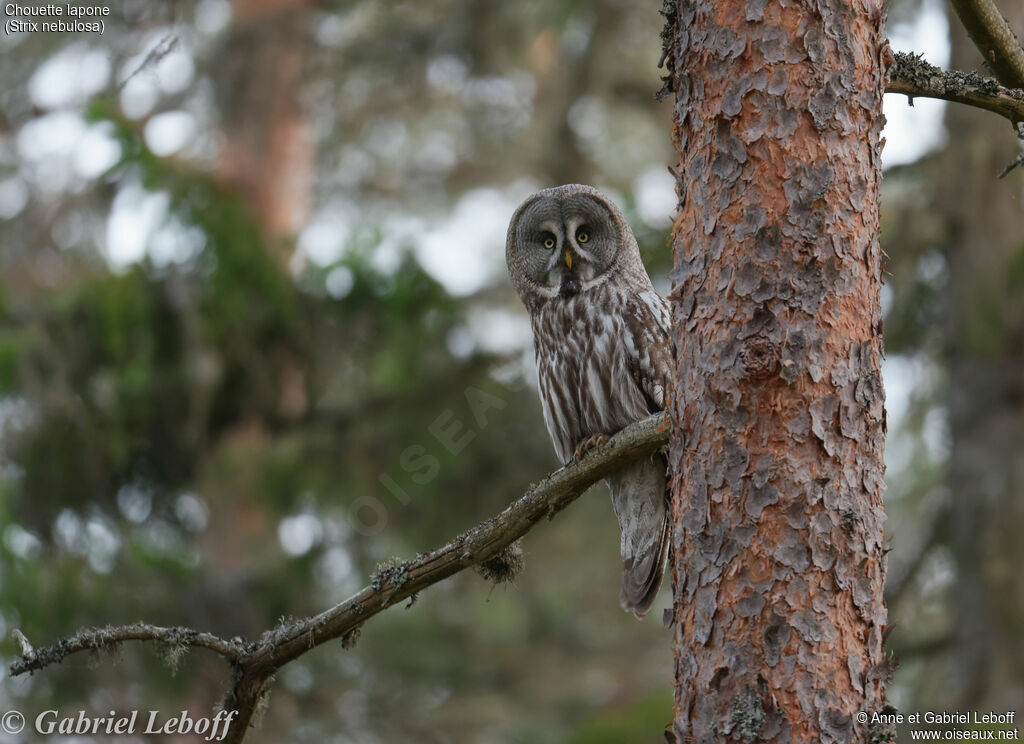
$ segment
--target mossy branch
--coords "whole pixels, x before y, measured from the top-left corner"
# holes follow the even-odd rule
[[[944,71],[926,62],[918,55],[903,53],[895,53],[893,63],[890,68],[886,92],[907,95],[911,100],[916,97],[940,99],[968,105],[995,113],[1009,120],[1019,134],[1019,124],[1024,121],[1024,90],[1002,86],[997,80],[959,71]]]
[[[79,651],[105,649],[132,640],[153,641],[179,649],[194,646],[213,650],[231,663],[234,672],[232,686],[220,707],[237,711],[224,741],[235,744],[243,740],[279,668],[314,648],[337,638],[349,648],[363,624],[376,614],[465,569],[482,565],[482,574],[494,581],[508,581],[521,562],[513,544],[542,520],[552,518],[597,481],[625,465],[666,445],[671,431],[665,414],[659,413],[630,425],[579,459],[549,474],[501,513],[464,532],[444,546],[405,562],[391,562],[375,572],[370,584],[350,598],[313,617],[279,624],[255,642],[231,641],[187,628],[165,628],[141,624],[82,631],[53,645],[35,650],[19,631],[15,631],[23,655],[10,666],[12,677],[43,668]]]
[[[136,624],[81,630],[73,636],[63,639],[52,645],[34,649],[20,630],[12,630],[12,635],[19,645],[21,654],[10,666],[11,676],[32,672],[62,661],[66,657],[79,652],[110,650],[127,641],[143,641],[156,642],[172,649],[184,649],[190,647],[199,647],[212,650],[231,662],[239,662],[245,657],[245,650],[242,644],[220,638],[212,634],[185,627],[163,627],[137,622]]]

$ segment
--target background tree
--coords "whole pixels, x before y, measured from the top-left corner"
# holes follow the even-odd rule
[[[1024,649],[1013,640],[1024,621],[1024,585],[1016,567],[1024,560],[1024,549],[1019,538],[1024,521],[1024,474],[1020,454],[1024,446],[1024,244],[1019,236],[1021,174],[1018,170],[1001,182],[984,176],[1002,170],[1017,154],[1002,125],[956,106],[946,113],[950,144],[943,156],[946,173],[964,175],[955,194],[952,181],[944,181],[937,196],[947,221],[945,249],[950,306],[944,330],[949,379],[947,397],[951,443],[948,479],[950,499],[950,542],[957,569],[951,597],[955,606],[951,621],[958,674],[949,698],[978,709],[1021,710],[1024,693]],[[952,65],[978,65],[978,52],[955,25],[952,40]],[[1024,4],[1012,2],[1004,6],[1012,27],[1024,30]],[[1020,88],[1024,81],[1011,78],[1005,83]]]
[[[1016,711],[1020,717],[1021,665],[1014,637],[1019,631],[1021,589],[1010,566],[1019,550],[1021,488],[1018,467],[1022,431],[1016,394],[1019,389],[1021,318],[1019,284],[1020,242],[1015,233],[1020,217],[1020,171],[1012,170],[1001,181],[992,177],[1013,161],[1016,150],[1004,124],[969,108],[949,107],[946,112],[947,143],[940,151],[891,175],[882,199],[891,209],[883,228],[884,247],[892,257],[894,307],[888,318],[887,348],[915,361],[921,381],[911,411],[913,477],[897,481],[888,509],[896,531],[917,536],[895,547],[896,571],[887,591],[897,631],[891,644],[903,663],[902,681],[910,693],[909,704]],[[955,15],[951,14],[952,67],[998,74],[1004,84],[1019,85],[1007,70],[988,67]],[[1000,6],[1012,28],[1022,29],[1024,10],[1018,2]]]

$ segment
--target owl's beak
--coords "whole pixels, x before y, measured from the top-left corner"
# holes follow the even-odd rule
[[[564,259],[567,266],[571,271],[572,265],[572,258],[571,253],[567,250],[564,255]]]

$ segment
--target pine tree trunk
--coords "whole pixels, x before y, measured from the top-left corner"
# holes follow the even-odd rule
[[[674,230],[673,307],[677,349],[672,450],[675,600],[673,613],[676,666],[675,735],[679,742],[764,741],[885,742],[886,730],[858,720],[857,713],[882,711],[887,670],[883,655],[885,552],[883,547],[884,397],[881,383],[880,252],[878,239],[879,149],[887,45],[882,0],[724,3],[682,1],[666,5],[668,85],[675,94],[674,141],[680,156],[676,182],[681,204]]]

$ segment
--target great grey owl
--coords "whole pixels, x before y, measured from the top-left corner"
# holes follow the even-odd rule
[[[573,184],[539,191],[525,200],[514,213],[507,233],[506,259],[511,279],[531,319],[544,418],[558,456],[564,464],[600,440],[635,421],[665,408],[671,368],[670,315],[667,301],[656,293],[643,265],[635,237],[619,209],[595,188]],[[648,612],[662,582],[669,545],[666,500],[666,459],[658,453],[621,469],[606,479],[620,528],[623,569],[620,603],[639,618]]]

